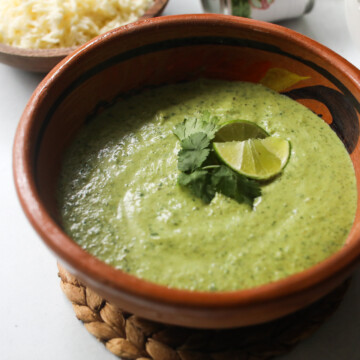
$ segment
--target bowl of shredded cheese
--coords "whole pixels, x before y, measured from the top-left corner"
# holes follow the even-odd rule
[[[79,46],[97,36],[115,28],[140,20],[160,15],[169,0],[32,0],[0,0],[0,62],[27,70],[39,72],[47,72],[58,62]]]

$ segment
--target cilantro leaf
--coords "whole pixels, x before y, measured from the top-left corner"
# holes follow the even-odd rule
[[[241,192],[244,196],[244,202],[247,203],[252,206],[253,204],[253,200],[257,197],[261,196],[262,194],[260,184],[256,181],[248,178],[242,175],[238,174],[238,189],[241,189]]]
[[[205,112],[200,119],[196,118],[187,118],[181,123],[175,126],[173,132],[180,139],[181,149],[178,154],[178,168],[181,172],[178,178],[179,185],[186,187],[197,197],[201,199],[206,203],[210,203],[217,192],[229,197],[240,203],[246,203],[252,206],[255,198],[261,195],[260,185],[255,181],[247,178],[237,173],[225,165],[219,166],[216,158],[212,157],[211,146],[211,141],[214,137],[218,129],[218,119],[209,112]]]
[[[206,133],[200,132],[191,135],[181,141],[182,150],[179,151],[178,156],[178,169],[184,172],[193,171],[202,166],[202,165],[207,158],[210,152],[208,148],[210,144],[210,140]]]
[[[191,192],[197,197],[198,197],[206,203],[210,203],[213,198],[214,198],[215,194],[215,190],[212,188],[210,180],[210,173],[206,170],[196,170],[189,174],[184,173],[180,173],[178,179],[178,183],[183,186],[188,187]]]
[[[237,190],[237,177],[235,173],[229,168],[225,166],[221,165],[216,169],[212,172],[211,182],[214,188],[219,192],[228,197],[235,198]]]
[[[206,133],[210,141],[213,139],[218,128],[217,124],[218,120],[215,116],[212,120],[208,121],[196,118],[197,117],[186,118],[182,123],[177,124],[174,129],[173,132],[178,138],[181,141],[193,134],[201,132]],[[206,116],[205,118],[207,118],[207,114]]]
[[[211,178],[211,183],[216,191],[235,200],[239,203],[246,203],[252,206],[254,198],[255,198],[261,195],[261,190],[259,184],[253,180],[251,180],[237,173],[228,167],[223,165],[213,171]]]
[[[207,134],[203,132],[199,132],[191,135],[181,141],[181,145],[184,150],[187,150],[204,149],[210,146],[210,140]]]

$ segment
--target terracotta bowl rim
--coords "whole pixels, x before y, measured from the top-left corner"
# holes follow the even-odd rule
[[[60,259],[63,264],[74,271],[80,278],[83,273],[95,283],[99,283],[118,292],[123,292],[162,303],[194,307],[207,307],[212,308],[238,306],[283,298],[317,286],[341,272],[352,267],[358,262],[360,255],[360,224],[355,222],[350,235],[352,241],[337,252],[322,262],[302,272],[290,276],[278,281],[250,289],[220,292],[205,292],[174,289],[149,282],[115,269],[82,250],[71,238],[66,235],[50,216],[42,202],[36,188],[30,159],[32,127],[36,121],[36,115],[41,104],[46,98],[46,89],[61,79],[62,72],[84,57],[87,52],[118,37],[126,37],[128,33],[137,33],[157,28],[188,26],[192,23],[205,23],[209,26],[219,26],[225,24],[252,31],[264,32],[291,43],[296,44],[301,48],[306,48],[307,53],[313,54],[329,61],[332,67],[341,73],[360,91],[360,71],[335,52],[311,39],[292,30],[276,25],[254,20],[223,15],[205,14],[179,15],[154,18],[137,22],[111,31],[98,37],[84,45],[62,61],[47,75],[34,92],[22,116],[16,133],[13,151],[13,169],[16,188],[21,204],[28,219],[47,245]]]

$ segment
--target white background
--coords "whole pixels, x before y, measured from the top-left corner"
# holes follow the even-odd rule
[[[103,359],[115,359],[99,342],[88,333],[80,322],[76,319],[71,306],[60,290],[55,258],[45,247],[31,227],[24,216],[18,202],[13,185],[11,162],[12,143],[19,118],[32,92],[41,80],[43,76],[22,71],[0,64],[0,226],[0,359],[7,360],[19,359],[34,360],[50,359],[55,360],[71,359],[88,360]],[[312,337],[304,341],[293,351],[281,359],[288,360],[360,360],[359,342],[360,336],[360,272],[358,270],[340,308]],[[302,18],[281,23],[302,33],[333,49],[360,69],[360,51],[356,49],[351,41],[345,21],[343,0],[317,0],[316,6],[312,13]],[[196,0],[171,0],[164,15],[201,12],[200,3]]]

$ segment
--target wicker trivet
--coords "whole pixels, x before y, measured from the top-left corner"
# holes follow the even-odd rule
[[[348,286],[348,281],[321,300],[302,310],[275,321],[260,325],[227,330],[200,330],[166,325],[143,319],[131,314],[124,312],[107,302],[93,291],[79,282],[76,278],[59,265],[59,275],[61,279],[61,287],[65,294],[72,303],[77,318],[84,322],[86,329],[99,340],[104,343],[107,349],[117,356],[125,359],[138,360],[260,360],[269,359],[289,352],[301,340],[309,336],[336,310],[342,299]]]

